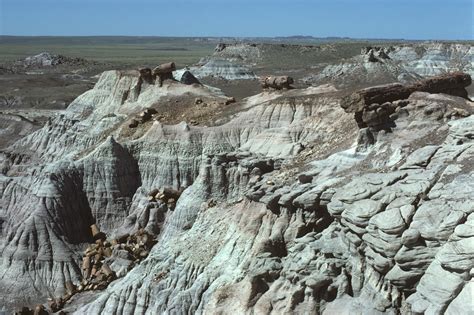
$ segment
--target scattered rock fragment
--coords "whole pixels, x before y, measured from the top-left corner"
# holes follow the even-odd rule
[[[18,311],[17,311],[13,314],[18,315],[48,315],[49,313],[44,306],[40,304],[35,307],[34,310],[27,307],[23,307]]]
[[[293,78],[288,76],[267,76],[269,77],[264,77],[260,78],[260,82],[263,89],[274,89],[278,90],[285,89],[289,89],[291,88],[291,84],[295,83],[294,82]]]
[[[225,100],[224,105],[229,105],[236,102],[235,98],[233,97],[229,97]]]
[[[302,184],[311,183],[311,182],[313,178],[313,176],[305,174],[300,174],[298,177],[298,181]]]
[[[92,226],[91,224],[91,229],[92,235],[95,241],[96,240],[105,240],[105,233],[101,232],[97,226],[98,225],[94,224]]]
[[[107,242],[105,233],[101,232],[95,223],[91,227],[92,235],[96,240],[95,244],[90,244],[86,249],[82,261],[83,280],[79,284],[75,284],[70,280],[65,281],[66,295],[56,298],[50,298],[48,301],[48,306],[52,313],[60,311],[71,298],[76,294],[84,291],[105,289],[109,283],[117,278],[117,274],[111,265],[117,260],[124,260],[128,261],[128,270],[147,257],[151,249],[156,243],[154,236],[143,229],[139,229],[135,234],[123,234]],[[22,310],[19,314],[32,314],[34,313],[31,309],[26,313]],[[40,305],[36,308],[40,311]],[[166,190],[169,197],[170,192]],[[27,308],[23,309],[26,312]]]
[[[133,119],[132,119],[129,124],[129,126],[128,124],[129,128],[136,128],[138,126],[139,122],[137,120]]]
[[[160,189],[155,189],[153,190],[148,194],[151,199],[149,200],[151,201],[160,200],[168,204],[175,204],[176,202],[179,198],[182,192],[182,189],[178,190],[168,187],[164,187]]]

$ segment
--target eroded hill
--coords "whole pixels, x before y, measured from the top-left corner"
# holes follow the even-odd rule
[[[328,85],[286,90],[269,90],[233,103],[216,87],[165,80],[162,86],[153,80],[145,80],[139,71],[104,71],[93,88],[75,99],[66,110],[52,117],[45,125],[2,150],[0,233],[2,260],[0,271],[1,304],[13,308],[45,303],[45,307],[80,314],[168,313],[173,314],[258,314],[311,313],[342,314],[356,312],[458,314],[472,306],[473,224],[474,205],[471,197],[474,186],[473,104],[466,96],[471,79],[468,74],[447,75],[410,85],[392,85],[363,90],[352,94],[353,89]]]

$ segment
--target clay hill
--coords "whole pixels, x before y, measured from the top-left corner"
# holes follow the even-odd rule
[[[462,46],[424,46],[413,53],[410,47],[371,48],[352,58],[313,72],[310,86],[302,86],[302,78],[265,68],[266,77],[255,81],[266,60],[265,48],[275,54],[286,48],[244,44],[218,46],[211,57],[195,68],[179,69],[172,63],[127,70],[103,71],[93,88],[78,96],[67,108],[4,145],[0,157],[0,305],[29,314],[63,313],[80,314],[460,314],[472,309],[474,257],[474,104],[468,97],[472,68],[462,59],[473,51]],[[233,76],[237,73],[260,89],[259,93],[239,100],[202,81],[208,71]],[[411,79],[380,85],[357,75],[366,85],[347,85],[356,70],[371,76],[372,68],[399,75],[407,73]],[[299,53],[330,54],[330,50],[300,47]],[[434,58],[435,50],[451,58],[445,62]],[[410,62],[397,62],[401,55],[412,58]],[[426,72],[445,66],[443,73]]]

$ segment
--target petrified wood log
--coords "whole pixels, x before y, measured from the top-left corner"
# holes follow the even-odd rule
[[[260,79],[260,81],[262,88],[285,89],[289,89],[294,82],[293,78],[288,76],[270,76],[268,77],[264,77]]]
[[[167,62],[169,63],[165,63],[158,66],[153,69],[153,75],[159,75],[169,73],[176,70],[176,67],[174,62]]]
[[[143,67],[145,68],[139,68],[138,70],[140,74],[140,78],[144,81],[145,81],[151,84],[153,80],[152,73],[151,69],[149,68]]]
[[[95,241],[96,240],[100,240],[98,239],[105,240],[106,238],[106,237],[104,233],[100,231],[96,224],[92,224],[94,225],[91,225],[91,229],[92,235]]]
[[[65,282],[65,286],[67,290],[67,292],[71,295],[75,293],[76,292],[76,288],[74,284],[73,284],[71,280],[69,280]]]
[[[372,87],[360,90],[347,96],[341,100],[341,107],[348,113],[354,113],[354,117],[359,127],[362,128],[375,125],[383,126],[389,122],[389,115],[393,113],[396,107],[400,105],[396,102],[407,99],[413,92],[443,93],[467,98],[468,94],[465,88],[471,84],[471,75],[460,72],[455,72],[434,77],[421,81],[411,85],[405,85],[397,83]]]
[[[354,113],[362,111],[368,105],[376,103],[381,104],[398,100],[406,99],[414,92],[418,91],[432,93],[444,93],[467,98],[467,91],[464,89],[471,84],[471,78],[469,74],[458,72],[433,77],[411,85],[404,85],[397,83],[372,87],[360,90],[344,98],[341,103],[341,107],[348,113]]]

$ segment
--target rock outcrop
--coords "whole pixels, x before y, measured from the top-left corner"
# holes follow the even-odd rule
[[[53,54],[49,52],[43,52],[36,55],[26,57],[26,58],[16,61],[6,67],[14,72],[19,72],[27,70],[37,69],[52,68],[60,66],[74,66],[72,67],[85,66],[90,65],[96,63],[93,61],[87,60],[83,58],[74,57],[70,57],[58,54]]]
[[[47,298],[63,296],[84,280],[84,270],[93,271],[82,258],[84,250],[97,265],[93,276],[105,281],[100,290],[74,293],[63,306],[65,312],[80,314],[168,313],[175,314],[257,313],[262,314],[302,313],[336,314],[353,313],[455,313],[472,307],[473,232],[472,227],[474,208],[471,195],[474,187],[473,103],[458,94],[471,80],[463,73],[410,86],[392,86],[361,91],[342,101],[343,92],[330,87],[268,91],[243,101],[226,123],[209,127],[192,126],[185,121],[171,126],[149,117],[129,129],[130,119],[159,103],[184,100],[209,99],[225,101],[227,97],[201,84],[188,85],[167,79],[161,87],[145,80],[151,71],[105,71],[94,88],[77,98],[64,113],[8,148],[0,183],[1,199],[0,288],[12,288],[0,300],[11,308],[45,302]],[[387,133],[371,115],[395,104],[396,122]],[[119,240],[125,234],[133,235],[120,244],[109,254],[113,239]],[[108,240],[97,236],[99,230],[107,235]]]
[[[234,62],[249,64],[254,64],[261,60],[263,56],[261,45],[254,44],[250,43],[236,43],[232,44],[224,43],[219,43],[216,47],[214,51],[213,57],[224,59]]]
[[[200,84],[199,80],[189,71],[185,70],[180,79],[180,81],[181,83],[189,85],[194,84]]]
[[[454,73],[431,78],[411,85],[392,84],[367,88],[354,93],[343,99],[341,105],[347,113],[354,113],[355,118],[359,127],[389,128],[400,112],[408,103],[406,100],[413,92],[443,93],[467,98],[468,94],[465,88],[471,84],[471,78],[468,74],[462,73]],[[462,115],[462,111],[456,113]]]
[[[379,136],[379,141],[365,153],[351,160],[338,153],[311,163],[311,168],[294,180],[288,179],[275,161],[264,160],[252,165],[240,156],[232,154],[209,159],[193,185],[185,191],[168,222],[168,226],[147,260],[87,305],[76,309],[77,313],[169,312],[184,313],[256,312],[264,314],[297,313],[373,313],[414,311],[418,313],[431,312],[438,314],[472,307],[472,301],[467,300],[471,276],[468,271],[474,266],[470,258],[468,223],[474,208],[467,193],[472,189],[472,140],[468,140],[472,131],[472,117],[452,121],[447,124],[433,116],[418,116],[423,107],[414,106],[393,133]],[[233,187],[236,182],[247,186],[246,198],[240,201],[217,190],[220,180]],[[444,96],[425,94],[417,101],[445,103]],[[244,180],[234,172],[247,165],[252,169],[249,180]],[[464,100],[453,96],[451,102],[465,104]],[[383,153],[392,154],[391,158],[376,155]],[[125,299],[131,296],[133,302],[124,304]],[[423,139],[432,139],[428,147]],[[407,145],[411,151],[399,151]],[[365,169],[362,175],[352,176]],[[189,204],[198,201],[199,206]]]
[[[198,78],[212,77],[224,79],[229,80],[242,80],[257,79],[257,77],[250,68],[244,65],[224,59],[213,58],[202,65],[201,67],[191,68],[192,73]]]
[[[400,82],[405,83],[413,83],[425,77],[435,76],[453,72],[461,71],[474,77],[474,71],[472,60],[474,49],[472,45],[468,43],[459,44],[439,43],[424,43],[422,44],[410,44],[394,46],[366,47],[362,49],[361,54],[342,62],[338,61],[327,66],[320,72],[304,77],[303,82],[318,85],[323,83],[330,82],[338,86],[349,87],[357,85],[364,86],[386,83]]]

